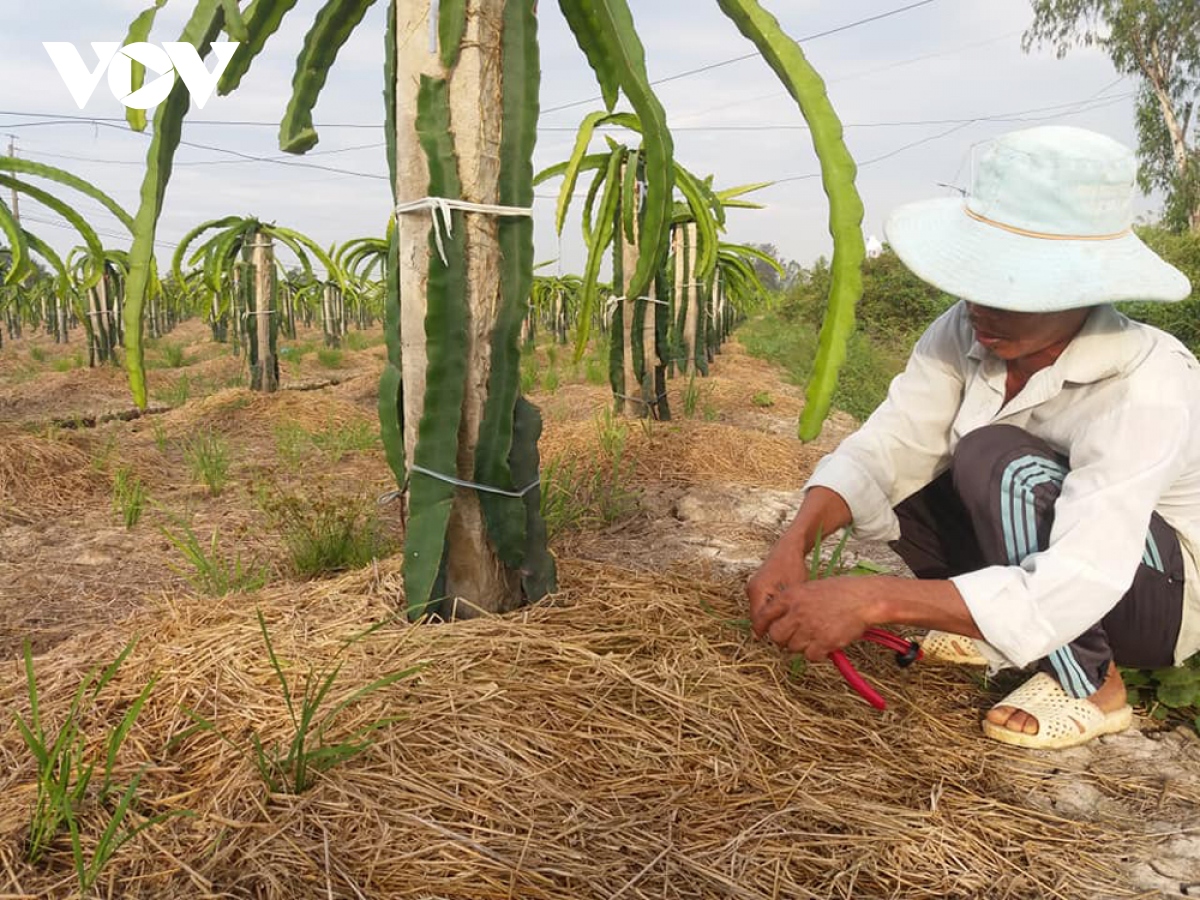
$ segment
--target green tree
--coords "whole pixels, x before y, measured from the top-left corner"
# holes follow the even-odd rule
[[[1200,292],[1194,290],[1190,297],[1179,303],[1170,304],[1146,302],[1120,304],[1118,308],[1131,317],[1169,332],[1179,339],[1195,354],[1200,353]],[[1159,226],[1137,227],[1137,234],[1147,245],[1164,259],[1182,271],[1191,281],[1194,286],[1200,285],[1200,232],[1173,232]]]
[[[764,289],[771,292],[777,292],[783,285],[782,281],[788,261],[783,258],[775,244],[771,243],[751,243],[747,245],[760,252],[770,259],[775,265],[763,259],[754,259],[751,264]]]
[[[1023,37],[1023,49],[1046,43],[1053,45],[1060,59],[1074,45],[1103,47],[1120,73],[1141,77],[1137,111],[1140,165],[1139,180],[1143,190],[1162,189],[1166,195],[1166,220],[1173,228],[1200,231],[1200,150],[1194,138],[1192,114],[1200,91],[1200,5],[1194,0],[1033,0],[1035,20]]]

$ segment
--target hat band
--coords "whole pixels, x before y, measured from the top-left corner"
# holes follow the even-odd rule
[[[1096,235],[1067,235],[1041,232],[1024,229],[997,221],[986,217],[972,210],[964,205],[963,210],[970,218],[993,227],[1021,236],[1046,240],[1077,241],[1103,241],[1120,239],[1131,233],[1131,229],[1127,228],[1115,233]]]

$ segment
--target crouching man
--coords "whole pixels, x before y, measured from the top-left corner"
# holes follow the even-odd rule
[[[920,278],[961,299],[926,330],[884,402],[860,429],[817,465],[795,519],[746,586],[754,632],[815,662],[855,640],[870,626],[889,623],[927,627],[926,655],[959,662],[1023,667],[1036,661],[1038,673],[988,712],[982,728],[991,739],[1032,747],[1067,747],[1129,727],[1132,713],[1116,666],[1161,667],[1180,663],[1200,647],[1200,364],[1173,336],[1125,318],[1108,304],[1123,300],[1180,301],[1191,292],[1187,279],[1146,247],[1131,231],[1135,165],[1132,152],[1105,136],[1075,128],[1043,127],[1008,134],[981,151],[969,197],[913,203],[894,212],[885,227],[892,249]],[[888,540],[918,579],[878,576],[808,581],[805,561],[817,538],[851,524],[861,538]]]

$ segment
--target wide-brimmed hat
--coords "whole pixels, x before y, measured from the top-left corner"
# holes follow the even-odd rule
[[[991,307],[1024,312],[1048,312],[1120,301],[1179,301],[1190,295],[1189,279],[1150,250],[1131,230],[1136,161],[1129,148],[1103,135],[1074,127],[1046,126],[1009,133],[982,147],[974,167],[970,194],[963,198],[944,198],[908,204],[895,210],[884,225],[888,241],[901,260],[920,278],[957,297]]]

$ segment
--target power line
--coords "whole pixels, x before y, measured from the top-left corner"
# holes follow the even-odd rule
[[[33,155],[50,158],[92,163],[144,167],[144,160],[119,160],[63,154],[46,151],[34,150]],[[289,156],[276,156],[226,160],[175,161],[172,168],[196,166],[219,165],[233,165],[251,162],[289,162],[293,158]],[[327,155],[372,149],[379,149],[386,146],[386,141],[351,147],[310,152],[307,156],[322,154]]]
[[[991,120],[1002,121],[1024,121],[1018,117],[1029,113],[1072,108],[1088,102],[1096,95],[1085,100],[1029,109],[1015,112],[968,118],[960,118],[844,123],[842,129],[925,126],[968,123]],[[669,126],[670,132],[726,132],[749,131],[810,131],[808,124],[747,124],[743,125],[682,126]],[[1109,98],[1102,105],[1107,105],[1137,95],[1133,91]],[[542,129],[549,131],[574,131],[578,129],[570,126],[552,127]],[[602,126],[599,130],[623,130],[618,126]]]
[[[891,17],[930,4],[936,0],[920,0],[905,6],[796,39],[800,44],[849,30],[856,27]],[[650,85],[659,85],[707,72],[742,61],[761,57],[759,51],[755,51],[693,69],[650,81]],[[548,114],[604,100],[600,95],[540,110],[542,114]]]
[[[118,124],[127,125],[127,120],[123,117],[103,117],[69,114],[58,114],[40,113],[10,110],[0,110],[0,114],[16,116],[41,118],[48,120],[26,123],[15,123],[13,127],[28,127],[48,125],[84,123],[99,124]],[[185,123],[189,126],[264,127],[279,128],[280,121],[222,120],[188,119]],[[313,126],[319,130],[339,128],[352,129],[383,129],[385,123],[381,121],[374,123],[323,123]]]
[[[224,148],[183,140],[179,140],[180,145],[234,156],[246,161],[271,162],[280,165],[298,168],[305,168],[352,176],[364,177],[379,180],[387,180],[387,175],[366,173],[301,161],[288,161],[284,158],[255,156]],[[98,118],[78,116],[56,116],[64,123],[85,123],[117,130],[123,133],[138,134],[147,139],[152,137],[145,132],[135,132],[127,128],[123,118]],[[0,114],[9,115],[31,116],[39,114],[0,110]],[[20,123],[14,123],[13,127],[20,127]]]
[[[1122,74],[1080,102],[1086,104],[1096,100],[1127,78]],[[962,156],[951,182],[957,183],[964,167],[973,152],[976,145],[972,144],[967,149]],[[1109,98],[1115,101],[1136,95],[1136,90],[1114,98]],[[1086,111],[1110,105],[1106,102],[1079,111]],[[960,187],[955,190],[962,190]]]
[[[1118,79],[1085,100],[1037,107],[1017,111],[965,118],[955,118],[844,123],[843,129],[856,129],[970,124],[982,121],[1039,121],[1043,119],[1022,118],[1029,114],[1061,110],[1072,110],[1082,112],[1107,106],[1136,95],[1132,91],[1116,95],[1087,108],[1077,109],[1104,93],[1122,79]],[[185,146],[233,155],[238,158],[231,160],[176,161],[174,167],[236,164],[251,162],[278,164],[289,166],[303,165],[298,161],[293,161],[290,156],[256,156],[223,148],[183,141]],[[673,132],[743,132],[810,131],[807,124],[747,124],[743,125],[675,126],[669,128]],[[115,160],[56,153],[45,151],[33,151],[34,155],[83,162],[140,166],[145,164],[139,160]],[[312,152],[328,154],[378,149],[386,147],[386,141],[349,147]],[[305,166],[342,174],[379,180],[386,176],[311,164]],[[544,126],[541,130],[553,132],[573,132],[578,129],[572,126]],[[616,126],[599,130],[623,130]]]
[[[1039,121],[1055,118],[1059,115],[1074,115],[1114,104],[1134,95],[1134,90],[1085,106],[1114,86],[1115,81],[1084,100],[1019,110],[1013,113],[973,116],[969,119],[936,119],[890,122],[859,122],[842,126],[846,128],[886,127],[926,125],[953,125],[949,130],[901,146],[881,156],[859,163],[859,168],[884,160],[906,150],[947,136],[977,122],[988,121],[1004,122]],[[387,176],[298,161],[291,161],[276,156],[256,156],[235,150],[181,140],[180,144],[194,149],[207,150],[236,157],[237,162],[264,162],[292,168],[310,168],[332,173],[376,180],[386,180]],[[763,125],[759,126],[696,126],[672,129],[672,131],[806,131],[810,127],[805,125]],[[820,177],[820,172],[775,179],[776,183],[789,181],[801,181]],[[1048,112],[1071,109],[1070,113],[1056,112],[1052,115],[1027,118],[1028,114]],[[117,162],[110,160],[91,160],[87,157],[65,157],[87,162]],[[227,161],[197,161],[191,164],[216,164]],[[126,131],[122,127],[101,122],[96,123]],[[367,149],[369,145],[361,145],[359,149]]]
[[[887,127],[948,124],[953,127],[938,133],[903,145],[879,156],[858,163],[859,169],[883,161],[909,149],[940,139],[978,122],[1017,122],[1040,121],[1067,115],[1075,115],[1112,105],[1133,96],[1135,92],[1120,94],[1095,103],[1091,102],[1114,86],[1115,81],[1084,100],[1027,109],[1013,112],[959,119],[918,120],[900,122],[854,123],[843,126],[849,128]],[[313,164],[294,162],[274,157],[260,157],[222,148],[182,141],[182,145],[233,155],[238,159],[227,161],[201,161],[193,164],[219,164],[225,162],[259,162],[292,167],[312,168],[344,175],[375,180],[386,180],[387,176]],[[766,126],[695,126],[687,130],[737,131],[808,130],[808,125],[770,125]],[[820,177],[819,172],[773,179],[775,183],[809,180]],[[77,157],[80,161],[103,162],[114,162]],[[1030,116],[1031,113],[1052,113],[1046,116]],[[550,199],[550,195],[538,195],[536,199]]]
[[[1021,34],[1020,29],[994,37],[958,46],[947,50],[930,53],[851,73],[826,80],[825,85],[829,86],[888,71],[936,58],[953,55],[967,50],[990,45]],[[745,97],[684,115],[680,119],[685,120],[702,116],[732,107],[741,107],[764,100],[790,96],[787,91],[775,90],[770,93],[751,97]]]
[[[936,0],[919,0],[901,7],[818,32],[796,39],[797,43],[805,43],[898,15],[936,2]],[[707,72],[743,61],[762,57],[758,50],[650,81],[651,85],[664,84]],[[20,127],[78,121],[97,123],[126,123],[125,117],[94,117],[64,114],[53,114],[50,121],[18,124],[14,127]],[[234,127],[278,127],[278,121],[226,120],[189,120],[188,125],[218,125]],[[315,126],[318,130],[336,128],[360,129],[365,128],[382,129],[384,122],[371,123],[325,123]],[[593,103],[604,98],[597,96],[543,109],[539,112],[546,114]],[[0,114],[19,116],[50,116],[50,114],[29,113],[9,110],[0,110]]]
[[[308,163],[300,161],[289,161],[275,157],[256,156],[225,148],[202,144],[180,139],[179,144],[183,146],[231,155],[245,161],[265,162],[292,168],[302,168],[311,169],[333,173],[379,180],[388,180],[388,176],[361,172],[313,163]],[[125,129],[109,123],[97,122],[102,126],[124,131]],[[137,132],[148,138],[143,132]]]
[[[962,121],[950,128],[937,134],[920,139],[896,148],[883,154],[857,163],[858,169],[880,162],[895,156],[902,152],[940,139],[978,122],[1030,122],[1043,121],[1081,114],[1112,105],[1126,98],[1125,94],[1097,103],[1087,105],[1087,100],[1076,103],[1079,108],[1066,112],[1059,112],[1046,116],[1020,118],[1012,115],[1006,116],[979,117]],[[813,179],[821,177],[821,172],[770,179],[775,184]]]
[[[17,226],[20,227],[20,222],[19,201],[17,187],[13,184],[11,194],[11,204],[12,216]],[[8,134],[9,140],[8,155],[12,158],[16,158],[16,135]]]
[[[66,223],[33,216],[26,215],[26,219],[41,225],[65,229],[78,233],[74,226]],[[99,236],[125,241],[132,241],[132,237],[129,233],[124,234],[98,229],[93,227],[93,231]],[[160,240],[155,240],[156,244],[174,249],[178,247],[178,244]]]

